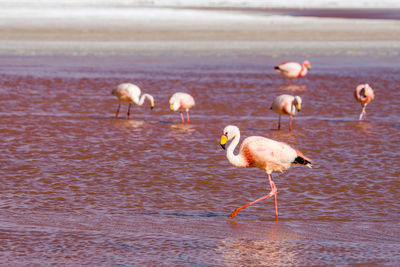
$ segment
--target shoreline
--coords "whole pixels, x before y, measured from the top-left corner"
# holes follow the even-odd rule
[[[159,8],[192,9],[218,11],[222,11],[245,12],[262,15],[277,15],[299,17],[324,18],[354,19],[386,20],[400,20],[400,8],[389,9],[389,8],[323,8],[318,7],[292,8],[268,7],[189,7],[191,6],[184,7],[162,6],[157,7],[147,6],[150,8]]]
[[[390,58],[400,58],[400,43],[384,42],[341,42],[329,42],[325,41],[309,42],[296,41],[289,44],[279,41],[253,41],[249,42],[243,41],[232,42],[220,41],[211,41],[199,43],[195,41],[141,41],[137,42],[125,41],[113,42],[107,41],[13,41],[0,42],[0,56],[117,56],[127,56],[132,57],[139,56],[150,57],[148,56],[165,57],[214,57],[269,57],[273,58],[284,57],[347,57]]]
[[[230,50],[247,54],[258,53],[277,56],[277,51],[292,54],[326,54],[330,55],[347,54],[379,55],[396,56],[400,54],[400,20],[329,18],[320,13],[321,18],[297,16],[310,10],[280,9],[295,15],[283,15],[274,9],[273,14],[263,9],[237,9],[227,8],[219,9],[152,8],[118,9],[109,12],[104,10],[98,14],[89,9],[82,12],[74,10],[55,10],[53,15],[40,16],[40,12],[31,14],[26,20],[20,21],[11,14],[5,17],[0,25],[0,54],[91,54],[134,54],[144,51],[150,53],[165,52],[196,51],[217,53]]]

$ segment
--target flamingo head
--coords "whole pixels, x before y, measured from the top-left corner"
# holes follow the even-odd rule
[[[307,60],[306,59],[303,63],[303,65],[307,67],[307,69],[311,69],[311,66],[309,61]]]
[[[225,127],[223,131],[223,135],[221,136],[220,143],[221,147],[225,150],[225,146],[228,141],[237,136],[239,132],[239,128],[237,126],[229,125]]]
[[[153,97],[149,95],[150,105],[151,111],[153,109],[155,105],[154,104],[154,98]]]
[[[299,112],[301,109],[302,100],[300,96],[295,96],[293,103],[293,104],[297,109]]]
[[[177,111],[180,107],[180,102],[175,100],[174,101],[170,101],[170,109],[173,111]]]
[[[373,89],[369,86],[370,85],[366,83],[364,87],[364,97],[367,97],[367,92],[371,92],[372,90]]]
[[[358,94],[361,99],[365,100],[367,96],[367,92],[371,91],[372,89],[369,85],[369,84],[365,83],[367,84],[362,84],[358,85],[356,89],[356,93]]]

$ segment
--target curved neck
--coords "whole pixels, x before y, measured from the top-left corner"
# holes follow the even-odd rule
[[[296,99],[294,99],[291,104],[290,106],[290,110],[289,114],[294,115],[296,114],[296,107],[298,103],[297,103]]]
[[[136,104],[140,106],[143,105],[145,98],[148,98],[150,102],[152,99],[151,95],[147,94],[143,94],[140,98],[140,99]]]
[[[304,64],[303,63],[300,71],[298,75],[298,77],[302,77],[306,75],[307,73],[307,66]]]
[[[232,142],[230,144],[227,149],[227,155],[226,153],[229,162],[234,166],[237,167],[247,167],[248,165],[248,163],[240,152],[239,153],[238,155],[234,155],[234,151],[239,142],[240,138],[240,133],[237,133],[233,138]]]

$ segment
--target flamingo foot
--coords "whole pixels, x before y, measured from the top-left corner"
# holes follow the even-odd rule
[[[181,111],[180,113],[182,124],[186,124],[185,123],[184,117]]]
[[[227,217],[230,219],[231,219],[237,216],[237,215],[240,210],[241,209],[237,208]]]
[[[229,218],[233,218],[237,215],[239,211],[243,209],[260,201],[270,197],[274,196],[274,193],[275,195],[277,191],[275,187],[275,190],[271,190],[271,192],[265,196],[262,197],[241,207],[235,209],[228,217]]]

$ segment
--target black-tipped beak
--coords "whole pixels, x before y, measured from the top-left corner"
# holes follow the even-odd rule
[[[152,111],[154,107],[154,106],[149,107],[151,108]]]
[[[223,149],[225,150],[225,144],[227,143],[228,139],[226,134],[225,134],[221,136],[220,144]]]

